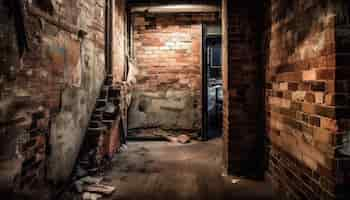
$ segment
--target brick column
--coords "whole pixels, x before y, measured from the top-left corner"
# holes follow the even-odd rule
[[[336,139],[334,142],[335,148],[339,150],[336,154],[333,163],[335,168],[333,171],[334,179],[336,184],[335,193],[338,199],[350,199],[350,190],[349,192],[350,185],[350,68],[350,20],[349,16],[350,8],[350,2],[345,0],[337,2],[336,9],[336,18],[335,33],[336,63],[335,82],[328,87],[335,90],[326,95],[325,99],[326,103],[332,106],[335,106],[335,112],[337,120],[337,128],[334,134]]]
[[[224,62],[223,72],[224,86],[224,162],[225,170],[236,175],[256,175],[258,172],[257,167],[261,164],[260,160],[263,149],[263,141],[262,137],[263,133],[262,126],[263,121],[260,114],[262,97],[261,93],[262,89],[261,84],[261,69],[259,43],[259,13],[256,9],[256,3],[252,4],[246,1],[223,1],[223,26],[224,34],[223,36]]]

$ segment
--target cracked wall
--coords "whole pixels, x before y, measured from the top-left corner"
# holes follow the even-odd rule
[[[79,151],[91,113],[105,77],[104,32],[104,13],[105,1],[101,0],[51,0],[52,4],[45,5],[37,1],[28,1],[24,10],[25,16],[24,21],[28,39],[29,49],[20,60],[14,34],[13,18],[7,18],[7,7],[1,7],[1,24],[0,38],[1,59],[0,84],[1,89],[0,105],[8,104],[15,105],[11,111],[6,111],[6,106],[0,107],[0,113],[8,118],[3,120],[7,124],[21,116],[25,122],[17,122],[5,127],[1,126],[3,135],[9,134],[18,135],[19,149],[23,146],[29,145],[30,149],[36,149],[32,140],[38,140],[36,136],[41,136],[45,139],[44,144],[48,147],[28,155],[24,149],[21,153],[28,166],[29,172],[39,170],[35,167],[38,162],[48,163],[48,178],[56,182],[63,181],[69,177]],[[48,156],[47,161],[31,159],[43,154]],[[23,180],[30,180],[33,173],[21,173],[24,174]],[[18,107],[18,101],[22,106]],[[83,36],[85,31],[87,35]]]

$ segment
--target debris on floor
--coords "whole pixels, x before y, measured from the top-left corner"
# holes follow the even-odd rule
[[[101,177],[97,177],[87,176],[78,180],[74,183],[76,191],[79,193],[82,193],[82,198],[85,200],[96,200],[103,197],[104,196],[108,196],[112,194],[115,190],[115,187],[108,185],[103,182],[105,180]]]
[[[92,192],[105,195],[110,195],[115,191],[115,187],[107,185],[101,184],[95,184],[93,185],[88,185],[83,187],[83,191]]]
[[[231,183],[234,184],[238,184],[240,181],[240,179],[232,179]]]
[[[188,136],[183,134],[184,135],[181,135],[177,137],[177,141],[182,144],[185,144],[190,142],[191,140],[192,139]]]
[[[165,135],[161,134],[163,135],[158,135],[160,136],[167,140],[168,141],[172,143],[176,143],[178,141],[177,138],[177,137],[170,135]]]
[[[93,193],[85,192],[84,191],[82,198],[84,200],[97,200],[103,197],[101,196],[103,195]]]
[[[147,129],[137,129],[129,130],[128,134],[128,138],[131,140],[143,141],[145,140],[156,141],[163,140],[168,141],[172,143],[179,143],[184,144],[188,143],[192,140],[194,140],[198,139],[198,132],[189,130],[167,130],[159,128],[151,128]]]
[[[118,152],[123,152],[127,151],[128,148],[126,144],[122,144],[119,149]]]
[[[165,131],[160,129],[153,133],[153,134],[157,136],[163,137],[164,138],[168,141],[172,143],[178,143],[183,144],[190,143],[191,141],[191,137],[189,135],[185,134],[180,134],[182,135],[175,134],[169,131]]]

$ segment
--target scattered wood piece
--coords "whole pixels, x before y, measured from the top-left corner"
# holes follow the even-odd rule
[[[161,137],[170,142],[174,143],[178,142],[176,137],[169,134],[159,133],[154,133],[153,135]]]
[[[168,140],[170,142],[174,143],[178,142],[178,139],[176,137],[172,136],[164,136],[164,138]]]
[[[94,193],[86,192],[84,192],[82,198],[84,200],[97,200],[103,197],[102,196],[102,195]]]
[[[168,141],[172,143],[178,143],[185,144],[190,142],[192,138],[191,139],[192,135],[183,134],[181,135],[174,134],[168,131],[160,130],[156,129],[158,130],[153,130],[152,135],[163,138]]]
[[[83,189],[84,191],[89,192],[97,193],[105,195],[109,195],[111,194],[115,191],[115,187],[101,184],[94,184],[96,185],[92,185],[84,186]]]
[[[238,184],[240,181],[240,179],[232,179],[231,183],[232,181],[232,184]]]
[[[177,141],[182,144],[185,144],[190,142],[191,140],[192,139],[188,136],[183,134],[184,135],[181,135],[177,137]]]

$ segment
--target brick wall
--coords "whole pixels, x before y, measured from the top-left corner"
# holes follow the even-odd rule
[[[268,170],[266,174],[275,187],[280,199],[344,199],[348,198],[347,188],[349,184],[348,164],[349,158],[343,154],[348,152],[348,126],[349,106],[347,93],[348,75],[346,68],[348,35],[347,25],[349,21],[349,5],[344,1],[296,1],[275,0],[265,2],[257,7],[255,1],[223,1],[224,59],[224,160],[226,170],[231,173],[247,175],[257,171],[260,165],[264,169],[263,162],[255,157],[265,157],[261,154],[264,141],[263,135],[265,127],[268,141],[267,150]],[[263,111],[264,103],[266,113],[264,117],[258,114]],[[263,10],[266,18],[264,23],[262,15]],[[265,99],[260,98],[262,93],[265,93]],[[255,11],[252,5],[260,9]],[[264,31],[263,35],[258,34]]]
[[[337,149],[343,146],[343,139],[346,134],[347,126],[343,126],[342,120],[346,120],[349,113],[346,91],[342,90],[346,84],[345,71],[340,70],[339,62],[341,58],[338,46],[338,40],[335,36],[335,23],[337,14],[341,14],[335,9],[335,1],[296,1],[274,0],[267,7],[267,22],[265,51],[266,63],[266,122],[268,137],[271,143],[270,148],[269,166],[267,175],[277,189],[281,199],[346,199],[344,187],[348,179],[344,171],[344,166],[346,159],[342,160]]]
[[[261,168],[263,157],[263,123],[262,108],[263,102],[262,91],[263,79],[261,75],[263,70],[260,59],[260,24],[259,19],[261,19],[260,12],[261,5],[250,1],[223,1],[223,28],[224,32],[223,43],[224,52],[223,56],[224,64],[223,69],[224,91],[223,119],[224,135],[224,166],[226,171],[237,175],[254,176],[258,176],[262,174]]]
[[[200,98],[201,92],[201,46],[202,34],[201,23],[218,23],[217,15],[213,14],[199,14],[195,15],[179,14],[151,14],[133,13],[133,34],[134,54],[136,61],[136,65],[138,69],[137,82],[133,96],[133,102],[130,109],[129,116],[129,127],[134,128],[157,127],[180,129],[200,129],[201,125],[201,102]]]
[[[34,1],[30,6],[25,8],[25,24],[28,40],[29,52],[28,50],[20,60],[17,48],[13,18],[8,18],[8,7],[1,7],[0,34],[1,39],[0,46],[0,63],[1,67],[0,74],[0,94],[1,136],[2,146],[10,142],[6,138],[17,139],[19,153],[24,159],[22,166],[21,181],[25,181],[25,185],[29,186],[43,175],[42,167],[44,163],[49,163],[49,175],[50,179],[57,181],[66,179],[70,174],[79,150],[89,118],[105,76],[104,69],[104,1],[96,0],[72,1],[66,0],[54,1]],[[15,158],[14,152],[16,148],[11,147],[12,154],[8,159]],[[88,33],[85,37],[80,37],[84,31]],[[44,159],[47,152],[48,159]],[[1,6],[5,1],[0,1]]]

